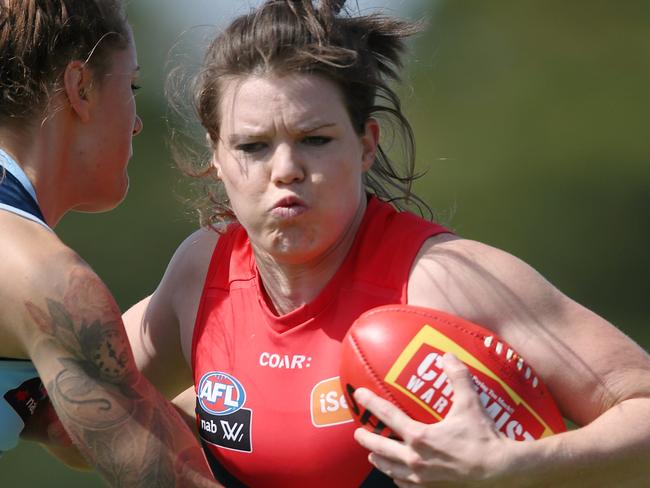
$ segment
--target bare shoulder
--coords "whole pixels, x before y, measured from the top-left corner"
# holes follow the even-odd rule
[[[529,308],[537,304],[546,306],[553,304],[560,305],[561,294],[533,268],[518,258],[504,251],[480,242],[445,234],[427,240],[416,257],[410,276],[408,289],[409,303],[426,306],[446,308],[453,312],[490,324],[497,329],[506,313],[521,314],[519,305],[524,298]],[[496,330],[501,333],[506,331]]]
[[[152,298],[152,305],[157,306],[162,305],[156,302],[163,301],[173,307],[173,312],[183,324],[188,321],[190,316],[195,315],[195,310],[203,285],[214,249],[219,238],[219,234],[211,230],[203,228],[194,232],[181,243],[173,255],[162,279]]]
[[[464,317],[493,331],[508,342],[530,362],[550,388],[565,414],[578,424],[588,423],[605,410],[625,399],[637,396],[650,396],[650,359],[647,353],[606,320],[567,297],[532,267],[509,253],[478,242],[447,235],[429,239],[421,249],[412,268],[408,288],[408,303],[446,311]]]
[[[167,279],[178,280],[183,283],[189,280],[194,281],[198,277],[204,277],[217,242],[219,238],[219,234],[211,229],[201,228],[190,235],[179,245],[172,258],[168,267],[165,278]]]
[[[153,294],[131,308],[123,316],[135,358],[139,368],[151,382],[169,398],[173,398],[192,381],[189,365],[191,360],[191,346],[194,322],[205,278],[213,251],[218,240],[218,234],[210,230],[199,229],[184,240],[173,255],[161,281]]]
[[[0,227],[3,238],[0,242],[0,252],[4,258],[0,262],[0,291],[4,303],[15,305],[0,307],[0,332],[4,340],[0,349],[0,356],[19,357],[29,357],[24,344],[28,343],[32,334],[38,331],[38,324],[28,317],[30,304],[45,305],[45,300],[50,299],[56,300],[64,298],[71,284],[92,289],[103,286],[100,280],[83,259],[63,243],[54,233],[35,223],[11,216],[7,218],[3,215],[0,219]]]
[[[179,323],[182,347],[185,358],[189,363],[191,354],[191,345],[196,315],[210,262],[212,258],[214,250],[219,238],[219,234],[211,229],[202,228],[185,239],[174,255],[169,266],[169,276],[167,272],[161,284],[161,288],[168,287],[171,293],[170,297],[175,308]]]

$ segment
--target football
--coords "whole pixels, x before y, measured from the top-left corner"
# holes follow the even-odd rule
[[[552,397],[533,369],[512,347],[489,330],[466,320],[441,311],[406,305],[388,305],[372,309],[362,314],[350,328],[343,341],[340,375],[341,384],[352,415],[359,424],[376,433],[390,437],[396,437],[384,424],[357,404],[352,395],[356,388],[365,387],[397,406],[415,420],[426,423],[435,423],[445,417],[453,402],[453,388],[442,367],[442,357],[445,352],[452,352],[466,364],[473,376],[474,384],[481,403],[499,431],[514,440],[534,440],[566,430],[563,419]]]

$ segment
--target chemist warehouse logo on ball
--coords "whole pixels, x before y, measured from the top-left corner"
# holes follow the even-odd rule
[[[202,376],[197,389],[197,399],[196,412],[198,416],[198,423],[199,433],[202,439],[214,445],[228,449],[245,452],[252,452],[251,428],[252,422],[252,409],[243,408],[246,400],[246,393],[242,384],[232,375],[221,372],[208,372]]]
[[[425,325],[406,347],[392,366],[384,379],[389,384],[413,399],[439,420],[445,417],[452,405],[453,390],[449,379],[444,372],[442,363],[443,349],[454,353],[466,363],[470,369],[481,373],[482,380],[473,374],[474,387],[485,410],[495,423],[495,426],[509,438],[515,440],[530,440],[548,435],[552,432],[523,400],[513,391],[508,394],[509,387],[491,370],[459,345],[430,326]]]

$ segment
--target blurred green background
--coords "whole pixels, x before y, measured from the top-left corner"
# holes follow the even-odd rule
[[[428,172],[418,185],[418,192],[437,212],[438,218],[464,236],[503,248],[530,263],[566,293],[613,322],[648,350],[650,345],[648,294],[650,259],[644,244],[650,237],[650,3],[646,0],[586,0],[562,1],[368,0],[359,2],[361,9],[384,6],[394,13],[413,18],[428,17],[430,26],[413,44],[413,55],[404,74],[408,87],[402,91],[405,108],[416,130],[419,168]],[[168,53],[182,31],[195,24],[220,24],[258,2],[231,0],[131,0],[128,11],[135,30],[144,87],[137,99],[145,130],[134,142],[135,155],[130,165],[131,191],[120,208],[102,215],[70,214],[56,231],[91,264],[109,286],[124,309],[154,289],[175,247],[197,226],[196,215],[181,202],[188,193],[188,182],[174,169],[167,144],[166,105],[162,91]],[[96,475],[72,472],[54,462],[39,447],[24,443],[0,459],[0,487],[102,487]]]

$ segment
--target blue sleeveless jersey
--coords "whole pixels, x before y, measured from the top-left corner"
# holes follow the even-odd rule
[[[26,421],[34,412],[39,402],[43,401],[47,395],[32,361],[0,358],[0,454],[16,446]],[[0,210],[11,212],[38,223],[48,228],[38,204],[33,186],[18,164],[4,151],[0,148]]]

